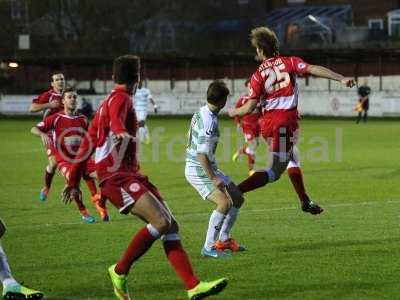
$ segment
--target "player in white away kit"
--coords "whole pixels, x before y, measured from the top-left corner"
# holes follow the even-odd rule
[[[138,123],[138,131],[137,135],[141,143],[149,144],[151,140],[149,135],[148,128],[145,123],[146,121],[149,101],[153,106],[155,114],[158,108],[153,99],[151,93],[149,89],[142,86],[142,81],[140,81],[137,89],[134,96],[134,105],[137,117]]]
[[[203,199],[213,202],[217,205],[216,209],[211,214],[205,242],[201,252],[203,256],[216,258],[227,255],[222,251],[228,249],[234,251],[242,251],[246,249],[238,243],[230,236],[230,232],[236,220],[239,210],[242,205],[244,200],[242,194],[228,176],[224,175],[222,171],[218,169],[215,154],[219,137],[218,120],[217,116],[220,110],[225,106],[229,92],[225,84],[221,81],[214,81],[209,86],[207,92],[207,104],[193,115],[188,135],[188,141],[186,153],[186,157],[185,176],[187,180],[197,191]]]
[[[3,287],[2,295],[5,300],[23,300],[28,299],[35,300],[39,300],[43,298],[43,293],[39,291],[33,290],[26,287],[17,282],[13,277],[5,253],[0,243],[0,282],[2,283]],[[0,218],[0,239],[6,231],[6,228],[4,224]]]

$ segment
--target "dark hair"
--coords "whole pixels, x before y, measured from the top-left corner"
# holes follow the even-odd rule
[[[74,88],[70,86],[66,87],[65,87],[62,93],[62,99],[64,99],[65,94],[70,92],[74,92],[77,93],[77,90]]]
[[[258,48],[263,51],[263,54],[268,57],[274,57],[279,56],[279,42],[277,37],[275,33],[270,29],[266,27],[258,27],[251,30],[250,39],[251,43],[253,47]]]
[[[54,70],[56,71],[52,71],[50,77],[50,82],[53,82],[54,81],[53,76],[55,75],[62,74],[64,76],[63,72],[62,72],[58,70]]]
[[[133,55],[125,55],[118,57],[114,60],[113,69],[114,82],[118,84],[130,84],[138,82],[139,78],[140,66],[140,57]]]
[[[245,80],[244,84],[247,88],[248,83],[249,84],[251,80],[251,78],[249,78]]]
[[[221,102],[226,100],[226,99],[229,94],[229,90],[224,82],[220,80],[214,80],[209,86],[207,90],[207,100],[210,104],[217,105]]]

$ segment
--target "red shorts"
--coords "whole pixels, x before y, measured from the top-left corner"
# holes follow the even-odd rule
[[[64,177],[68,180],[69,180],[69,177],[72,163],[70,162],[62,161],[58,161],[57,165],[59,170]],[[84,169],[83,177],[89,177],[90,174],[94,172],[95,172],[95,164],[93,159],[89,159],[86,163],[85,170]]]
[[[259,137],[260,135],[260,127],[258,123],[254,124],[242,124],[242,129],[246,142],[247,142]]]
[[[298,128],[298,116],[297,111],[298,110],[294,109],[289,111],[275,111],[264,114],[260,120],[261,132],[262,135],[267,142],[270,147],[270,152],[289,152],[292,148],[295,141],[295,133]]]
[[[162,201],[162,198],[158,190],[148,179],[148,177],[141,174],[133,173],[127,173],[121,175],[115,176],[105,180],[101,185],[101,192],[102,198],[106,198],[117,208],[121,214],[128,214],[131,208],[138,199],[144,194],[148,192],[152,193],[159,201]]]

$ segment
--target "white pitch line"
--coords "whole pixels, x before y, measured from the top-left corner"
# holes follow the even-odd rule
[[[387,204],[399,204],[400,200],[384,200],[380,201],[366,201],[358,203],[342,203],[330,205],[325,205],[322,207],[327,208],[347,207],[360,206],[376,205]],[[80,225],[91,226],[80,222],[65,222],[61,223],[52,223],[36,224],[30,225],[25,223],[20,225],[21,224],[6,226],[9,228],[14,228],[30,226],[31,227],[37,227],[41,228],[48,227],[67,226],[74,225]],[[262,209],[258,209],[246,210],[245,208],[241,210],[240,214],[247,214],[260,213],[280,211],[291,210],[297,210],[300,208],[297,206],[289,206],[287,207],[272,208]],[[178,221],[182,219],[190,217],[207,216],[211,213],[208,212],[200,213],[185,213],[173,214],[178,217]],[[120,218],[119,221],[123,221]],[[97,223],[103,223],[102,221]],[[112,220],[109,222],[113,222]]]

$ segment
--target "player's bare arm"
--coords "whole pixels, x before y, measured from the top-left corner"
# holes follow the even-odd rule
[[[51,138],[44,132],[43,132],[36,127],[35,126],[31,128],[31,133],[41,138],[43,145],[47,147],[51,146],[52,142]]]
[[[205,171],[207,175],[212,181],[215,187],[222,191],[224,191],[225,186],[223,181],[217,176],[215,174],[212,168],[209,160],[206,154],[201,153],[197,153],[197,158],[201,165]]]
[[[153,105],[154,111],[156,114],[158,111],[158,107],[153,98],[151,98],[149,99],[152,105]]]
[[[252,113],[255,109],[257,105],[257,100],[255,99],[249,99],[244,105],[238,108],[233,108],[228,109],[228,113],[230,117],[241,116],[243,116]]]
[[[41,104],[36,103],[32,103],[29,109],[30,112],[38,112],[42,111],[46,109],[52,109],[59,108],[61,104],[57,101],[52,101],[52,102]]]
[[[348,87],[352,87],[356,85],[354,79],[345,78],[343,75],[336,73],[329,69],[322,66],[314,65],[309,65],[306,72],[307,73],[314,76],[319,77],[330,79],[337,81],[338,81],[344,84]]]

